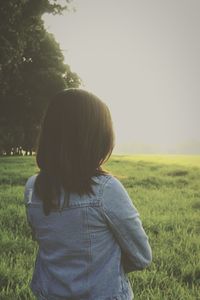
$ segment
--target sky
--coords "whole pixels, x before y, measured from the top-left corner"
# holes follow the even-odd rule
[[[109,106],[113,119],[116,137],[116,149],[123,151],[143,151],[172,152],[183,151],[200,152],[200,53],[200,0],[83,0],[74,0],[72,5],[77,11],[66,12],[61,16],[45,15],[44,19],[47,30],[53,33],[63,52],[66,62],[81,78],[86,89],[96,94]]]

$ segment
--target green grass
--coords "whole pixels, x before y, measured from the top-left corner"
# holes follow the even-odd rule
[[[200,299],[200,189],[200,156],[164,156],[143,155],[139,156],[115,156],[107,163],[106,168],[119,178],[127,189],[135,205],[139,210],[144,227],[148,235],[153,252],[153,261],[150,267],[143,271],[131,273],[129,276],[136,300],[157,300],[174,299],[181,300]],[[24,185],[28,177],[36,172],[34,157],[0,157],[0,224],[1,228],[0,237],[0,300],[15,300],[19,299],[30,300],[34,299],[29,289],[28,284],[31,278],[37,248],[30,236],[30,232],[26,222],[23,200]]]

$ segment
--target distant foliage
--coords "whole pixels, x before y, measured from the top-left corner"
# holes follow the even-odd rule
[[[78,87],[80,84],[80,80],[77,74],[72,72],[69,66],[64,63],[64,58],[58,43],[55,41],[54,36],[45,30],[43,21],[41,18],[44,13],[52,13],[54,14],[62,12],[66,7],[61,5],[59,1],[37,0],[30,0],[28,1],[22,0],[1,1],[0,18],[0,107],[0,155],[21,154],[23,149],[27,153],[32,153],[35,149],[38,132],[43,114],[51,95],[64,88],[71,87]],[[70,2],[66,0],[66,5]]]

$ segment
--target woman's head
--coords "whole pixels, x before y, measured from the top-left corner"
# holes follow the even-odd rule
[[[80,194],[88,193],[92,191],[91,187],[92,183],[91,177],[102,173],[101,165],[111,155],[114,144],[114,137],[111,118],[109,110],[105,104],[98,98],[89,92],[79,89],[68,89],[57,94],[50,103],[43,121],[39,142],[37,154],[37,163],[40,169],[41,173],[39,177],[45,177],[45,183],[47,180],[58,190],[60,185],[69,192],[76,192]],[[41,187],[38,191],[42,189],[42,183]]]

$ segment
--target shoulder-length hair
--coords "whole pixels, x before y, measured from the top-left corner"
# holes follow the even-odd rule
[[[101,166],[111,155],[114,145],[114,137],[111,116],[108,107],[96,96],[82,89],[67,89],[59,93],[53,98],[48,107],[44,118],[40,134],[36,159],[40,171],[36,179],[35,186],[36,193],[43,203],[43,212],[47,215],[53,210],[59,208],[59,200],[61,187],[68,193],[77,193],[80,195],[93,193],[92,186],[94,183],[92,177],[107,174],[103,170]]]

